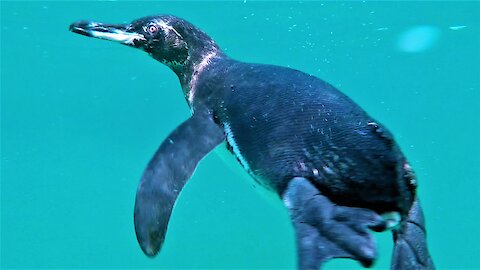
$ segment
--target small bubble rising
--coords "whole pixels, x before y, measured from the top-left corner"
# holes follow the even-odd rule
[[[409,29],[402,33],[398,38],[397,45],[398,49],[404,52],[411,53],[421,52],[426,50],[432,47],[438,40],[440,36],[441,32],[439,28],[434,26],[424,25],[416,26]]]

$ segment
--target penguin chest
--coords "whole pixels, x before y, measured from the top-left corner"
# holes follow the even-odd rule
[[[280,202],[280,198],[275,190],[270,185],[269,179],[265,179],[259,175],[255,174],[248,161],[242,154],[228,123],[224,123],[226,137],[226,141],[221,145],[215,149],[216,154],[234,171],[236,175],[241,176],[243,179],[266,199],[275,205]]]

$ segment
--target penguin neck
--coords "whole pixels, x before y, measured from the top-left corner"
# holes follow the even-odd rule
[[[186,67],[186,71],[183,75],[183,77],[179,76],[183,91],[186,99],[190,106],[195,96],[195,92],[198,84],[198,80],[202,73],[207,70],[210,65],[215,61],[226,58],[226,55],[218,48],[211,48],[210,50],[206,50],[200,53],[196,56],[192,57],[192,61]]]
[[[186,59],[180,59],[176,61],[168,63],[164,62],[171,70],[175,72],[179,79],[185,97],[189,105],[192,103],[198,78],[214,60],[223,59],[227,57],[213,39],[207,34],[193,25],[185,21],[177,21],[173,26],[184,39],[188,49],[188,54]]]
[[[182,66],[169,66],[176,74],[179,79],[185,98],[189,105],[192,103],[199,76],[203,73],[211,63],[215,60],[226,58],[226,56],[216,44],[212,42],[213,43],[205,44],[202,46],[195,48],[189,48],[189,54],[187,59]]]

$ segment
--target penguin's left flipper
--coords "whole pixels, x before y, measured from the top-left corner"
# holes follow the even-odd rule
[[[192,175],[199,161],[225,139],[225,135],[223,129],[215,123],[212,114],[206,109],[196,109],[195,113],[172,132],[163,142],[150,161],[144,172],[137,190],[134,214],[135,229],[138,241],[144,253],[148,256],[153,256],[157,254],[164,240],[168,224],[176,199],[186,182]]]
[[[339,206],[333,203],[316,188],[308,179],[297,177],[290,181],[287,188],[281,196],[289,211],[296,233],[296,237],[299,269],[319,269],[323,263],[332,258],[350,258],[358,261],[365,267],[371,266],[376,257],[376,246],[373,238],[369,230],[381,231],[386,228],[386,224],[382,217],[370,209]]]

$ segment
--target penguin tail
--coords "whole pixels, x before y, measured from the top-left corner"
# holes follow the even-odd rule
[[[407,216],[398,227],[393,230],[394,247],[391,265],[391,270],[433,270],[435,268],[427,247],[425,221],[423,213],[418,198],[416,198],[409,211]]]

